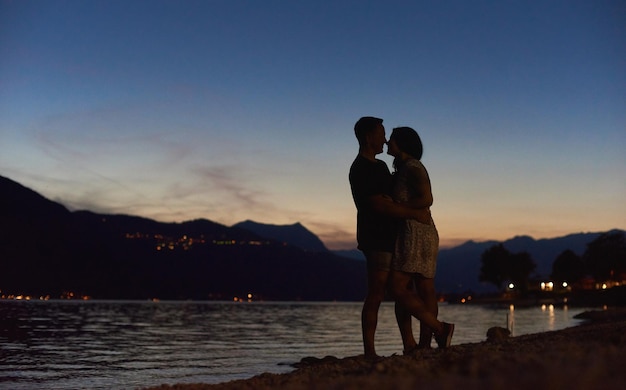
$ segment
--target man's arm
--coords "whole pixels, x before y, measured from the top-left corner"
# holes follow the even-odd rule
[[[395,203],[390,197],[379,194],[380,195],[375,195],[368,198],[369,207],[375,212],[388,217],[406,219],[419,219],[423,218],[424,210],[412,208],[411,206]]]

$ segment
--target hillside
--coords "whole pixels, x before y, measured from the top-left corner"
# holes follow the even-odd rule
[[[231,299],[253,294],[254,299],[279,300],[361,300],[365,293],[365,270],[361,262],[336,256],[329,252],[312,252],[236,227],[229,227],[207,220],[198,220],[179,223],[163,223],[135,216],[98,214],[87,211],[70,212],[60,204],[53,202],[7,178],[0,177],[0,190],[5,200],[0,205],[0,268],[0,290],[2,294],[48,295],[55,297],[72,295],[108,299]]]

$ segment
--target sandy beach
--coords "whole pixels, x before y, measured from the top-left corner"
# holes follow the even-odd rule
[[[313,389],[395,389],[399,390],[423,388],[428,389],[576,389],[621,388],[626,384],[626,372],[623,361],[626,350],[626,308],[583,313],[586,322],[578,326],[557,331],[513,337],[504,336],[485,338],[485,342],[455,345],[445,350],[434,349],[419,352],[411,356],[394,355],[375,361],[369,361],[360,356],[339,359],[332,357],[308,357],[301,360],[294,371],[286,374],[262,374],[246,380],[239,380],[218,384],[197,384],[165,385],[149,388],[149,390],[202,390]]]

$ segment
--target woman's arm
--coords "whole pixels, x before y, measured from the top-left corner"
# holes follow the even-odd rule
[[[431,219],[430,207],[433,203],[433,196],[429,177],[427,172],[421,163],[418,165],[412,165],[408,167],[408,185],[413,195],[407,202],[404,202],[405,205],[420,211],[418,218],[415,218],[420,222],[425,223],[429,223]]]

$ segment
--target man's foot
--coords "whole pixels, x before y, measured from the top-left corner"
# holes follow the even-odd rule
[[[443,332],[439,335],[435,335],[435,339],[437,343],[439,348],[446,348],[450,346],[455,326],[454,324],[447,323],[443,322]]]

